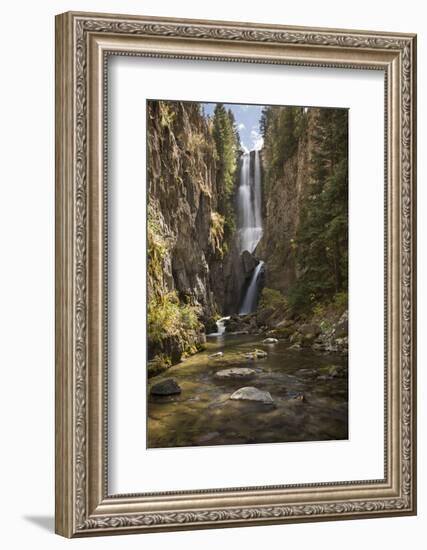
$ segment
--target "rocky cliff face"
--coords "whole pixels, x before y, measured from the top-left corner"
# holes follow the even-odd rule
[[[149,357],[177,362],[182,356],[200,349],[205,339],[205,326],[212,322],[212,317],[221,312],[224,299],[224,217],[218,212],[223,192],[223,183],[218,176],[217,155],[209,122],[201,115],[197,105],[190,103],[152,101],[148,107],[148,147],[147,151],[148,217],[148,277]]]
[[[178,292],[200,303],[207,314],[215,309],[211,292],[207,291],[209,284],[209,274],[207,259],[215,250],[215,243],[211,235],[211,221],[217,205],[218,190],[215,175],[216,170],[213,146],[209,143],[206,125],[192,105],[176,104],[176,109],[168,111],[161,103],[154,103],[149,111],[151,118],[148,152],[148,188],[150,216],[159,220],[169,244],[164,260],[169,276],[164,282],[168,289],[176,288]],[[202,142],[205,146],[202,151],[200,146]]]
[[[294,251],[294,245],[299,223],[302,205],[308,194],[311,182],[310,171],[310,163],[314,148],[313,131],[320,109],[310,109],[307,114],[306,130],[300,137],[294,154],[284,161],[279,177],[272,181],[267,190],[264,186],[264,229],[262,238],[256,250],[256,255],[266,263],[265,283],[267,287],[279,290],[286,295],[298,276],[297,268]],[[265,152],[261,158],[265,167]]]

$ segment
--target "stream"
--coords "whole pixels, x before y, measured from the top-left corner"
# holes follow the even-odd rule
[[[207,349],[192,356],[172,367],[165,373],[150,380],[149,385],[172,377],[182,389],[180,394],[165,396],[148,395],[148,411],[147,444],[149,448],[304,441],[339,440],[348,438],[348,390],[347,357],[339,354],[317,353],[310,349],[290,350],[288,342],[280,341],[275,344],[264,344],[262,335],[228,335],[216,333],[208,338]],[[260,402],[230,400],[230,396],[238,389],[247,386],[251,386],[270,393],[275,404],[269,405]],[[248,379],[221,379],[216,376],[217,371],[231,367],[236,368],[248,367],[256,372]],[[266,358],[248,359],[243,355],[255,349],[267,351]],[[209,358],[213,353],[223,352],[221,357]]]
[[[180,393],[158,395],[148,392],[148,409],[147,446],[151,448],[302,441],[348,439],[347,373],[347,357],[337,354],[329,355],[316,352],[310,349],[292,350],[288,341],[279,341],[273,344],[263,343],[264,336],[257,334],[234,335],[224,332],[227,316],[217,321],[217,332],[208,336],[206,350],[189,357],[163,374],[149,380],[149,387],[170,379],[162,385]],[[262,189],[259,150],[240,155],[240,180],[237,195],[237,245],[240,254],[249,253],[256,260],[253,272],[244,287],[238,310],[240,314],[247,314],[256,310],[263,278],[264,262],[256,258],[256,248],[263,234],[261,201]],[[250,388],[237,393],[239,401],[233,393],[242,388]],[[253,400],[255,394],[259,400],[261,394],[265,402]],[[220,372],[232,368],[233,372]]]

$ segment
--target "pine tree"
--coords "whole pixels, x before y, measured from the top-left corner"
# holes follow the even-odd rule
[[[329,300],[337,293],[347,292],[348,272],[348,189],[347,140],[347,111],[335,109],[321,109],[313,137],[315,146],[311,161],[311,178],[313,183],[303,206],[296,240],[297,264],[301,274],[292,291],[292,299],[296,308],[304,308],[315,302]]]
[[[235,177],[237,166],[237,155],[240,143],[236,127],[234,116],[231,110],[227,111],[223,104],[219,103],[215,106],[213,121],[213,136],[215,141],[218,158],[218,178],[222,182],[223,194],[219,207],[220,214],[224,215],[225,219],[224,230],[226,240],[228,240],[234,230],[235,226],[233,202],[233,197],[235,185]]]
[[[318,109],[317,123],[312,137],[314,144],[309,173],[310,187],[308,195],[303,199],[297,233],[293,245],[298,276],[296,281],[289,291],[289,301],[295,312],[299,312],[312,307],[314,303],[330,301],[336,293],[347,292],[348,274],[348,218],[347,111],[342,109],[325,109]],[[285,162],[296,153],[307,130],[307,118],[302,107],[285,107],[271,106],[263,109],[260,124],[264,139],[264,189],[267,196],[272,184],[282,177]]]

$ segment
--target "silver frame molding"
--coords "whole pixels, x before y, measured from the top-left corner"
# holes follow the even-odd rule
[[[216,21],[202,21],[70,12],[56,16],[56,511],[56,533],[68,537],[190,529],[406,515],[416,514],[416,260],[415,178],[416,174],[416,36],[411,34],[305,28]],[[385,448],[385,479],[366,481],[122,495],[109,495],[107,486],[106,303],[106,190],[107,60],[109,55],[130,55],[254,63],[296,64],[302,66],[360,68],[385,71],[385,174],[386,281]]]

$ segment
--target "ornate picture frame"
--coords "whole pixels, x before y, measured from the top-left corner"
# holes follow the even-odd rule
[[[229,22],[186,20],[69,12],[56,17],[56,511],[56,533],[68,537],[258,525],[297,522],[408,515],[416,514],[416,204],[416,36],[410,34],[305,28]],[[105,274],[107,258],[105,213],[107,84],[106,61],[110,55],[160,57],[220,61],[381,70],[385,75],[384,115],[386,135],[384,149],[386,202],[385,215],[386,338],[384,478],[371,480],[158,493],[117,495],[108,494],[107,477],[107,384],[106,293]]]

